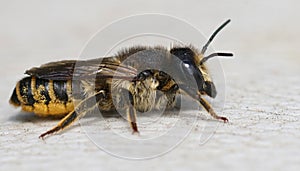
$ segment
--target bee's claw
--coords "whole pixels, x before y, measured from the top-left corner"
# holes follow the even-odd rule
[[[132,130],[132,135],[137,134],[139,136],[140,136],[140,132],[136,130],[134,130],[133,132]]]
[[[223,120],[224,123],[228,123],[230,121],[225,117],[220,117],[220,115],[217,119]]]
[[[38,138],[44,140],[45,140],[44,135],[43,134],[38,137]]]
[[[40,139],[45,140],[45,138],[46,136],[51,134],[55,132],[52,130],[50,130],[44,133],[39,136]]]

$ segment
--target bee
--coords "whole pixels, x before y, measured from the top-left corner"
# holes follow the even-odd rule
[[[214,118],[228,123],[228,118],[216,114],[211,105],[203,96],[208,96],[215,99],[217,93],[216,88],[205,64],[207,60],[217,56],[233,56],[233,53],[215,53],[205,56],[206,50],[214,38],[231,20],[228,20],[215,30],[201,51],[192,46],[175,46],[169,49],[162,47],[153,47],[139,46],[129,48],[120,52],[116,56],[84,60],[67,60],[49,63],[36,67],[30,69],[25,72],[28,76],[17,82],[10,99],[10,103],[15,106],[21,107],[23,111],[32,112],[39,116],[58,116],[62,118],[57,125],[39,136],[39,138],[43,138],[48,135],[58,132],[72,125],[77,120],[82,117],[88,112],[98,107],[99,111],[113,111],[117,109],[121,109],[125,111],[133,133],[139,133],[136,112],[145,112],[156,108],[160,108],[162,104],[166,104],[166,109],[171,109],[175,107],[176,99],[176,94],[187,94],[208,112]],[[165,56],[157,56],[154,61],[163,63],[177,57],[182,62],[173,66],[179,73],[179,82],[165,72],[158,69],[147,68],[141,71],[137,69],[142,65],[143,61],[139,60],[138,61],[124,64],[124,61],[129,57],[145,50],[158,50],[166,54]],[[188,86],[188,82],[187,75],[193,78],[197,85],[195,89]],[[78,91],[74,91],[76,84],[80,84]],[[82,100],[76,98],[74,93],[78,93]],[[164,96],[159,96],[156,92],[158,91],[162,92]],[[113,84],[112,79],[118,80]],[[76,99],[80,101],[75,105]],[[90,78],[95,78],[92,82]]]

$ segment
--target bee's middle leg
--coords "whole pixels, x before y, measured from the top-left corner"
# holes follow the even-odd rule
[[[120,93],[121,93],[122,99],[124,102],[125,107],[126,111],[127,118],[130,125],[133,131],[132,133],[139,133],[137,123],[136,110],[134,106],[134,99],[132,93],[126,89],[122,89]]]

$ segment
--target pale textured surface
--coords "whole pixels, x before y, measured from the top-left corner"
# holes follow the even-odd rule
[[[300,104],[300,81],[299,76],[300,70],[299,31],[299,2],[295,1],[276,2],[228,1],[225,5],[213,1],[197,4],[168,3],[148,2],[129,4],[122,2],[113,2],[109,4],[85,4],[71,1],[67,3],[49,3],[42,5],[35,2],[23,4],[19,2],[1,2],[0,13],[0,48],[1,64],[0,71],[2,75],[0,88],[0,170],[15,170],[19,169],[30,170],[61,170],[67,168],[71,170],[87,169],[96,170],[271,170],[299,170],[300,166]],[[220,125],[208,142],[203,145],[199,145],[199,136],[202,132],[196,125],[186,140],[176,148],[164,156],[149,160],[141,161],[130,161],[113,157],[98,149],[86,136],[78,125],[61,134],[53,136],[44,141],[37,138],[39,134],[54,125],[58,121],[38,118],[30,114],[21,113],[9,106],[7,102],[16,81],[21,78],[25,69],[50,61],[76,57],[86,41],[96,30],[115,19],[140,12],[159,12],[174,15],[185,19],[200,29],[207,37],[217,24],[229,17],[233,20],[232,24],[223,32],[213,44],[214,48],[220,50],[224,49],[235,52],[235,60],[222,60],[226,76],[227,88],[225,107],[223,113],[230,119],[230,123]],[[113,122],[123,122],[112,118]]]

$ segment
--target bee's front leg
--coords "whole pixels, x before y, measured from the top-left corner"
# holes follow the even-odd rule
[[[199,102],[206,110],[212,117],[216,119],[223,120],[225,123],[228,122],[228,119],[225,117],[217,115],[214,111],[210,104],[203,98],[201,98],[200,94],[198,99],[199,101]]]

